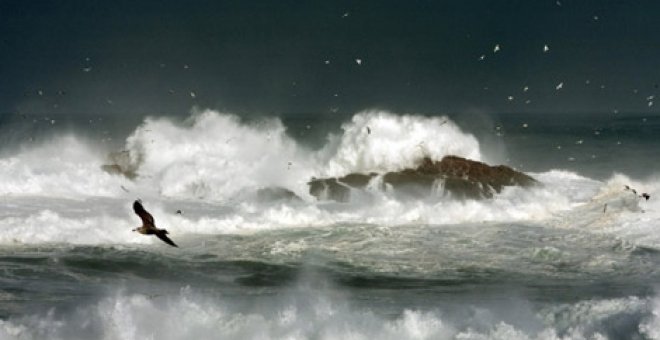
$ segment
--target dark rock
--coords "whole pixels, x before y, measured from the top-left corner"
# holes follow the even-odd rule
[[[121,168],[119,165],[115,164],[107,164],[101,166],[101,169],[110,174],[117,175],[122,175],[130,179],[134,179],[137,175],[133,172],[128,172]]]
[[[455,156],[446,156],[440,161],[434,161],[429,158],[424,158],[416,168],[381,174],[383,188],[390,188],[396,192],[419,197],[429,196],[435,191],[460,199],[477,199],[492,198],[495,193],[499,193],[505,186],[517,186],[528,187],[538,182],[531,177],[506,166],[490,166],[484,163]],[[380,174],[371,173],[369,174],[350,174],[346,176],[337,178],[312,179],[308,184],[310,189],[310,194],[322,200],[334,200],[344,202],[350,200],[350,190],[355,189],[364,189],[371,180]]]
[[[284,201],[301,201],[301,198],[292,191],[281,187],[267,187],[258,189],[256,193],[257,200],[261,202]]]
[[[138,155],[136,162],[132,159],[130,153],[127,151],[121,151],[117,152],[111,152],[108,156],[108,160],[110,164],[101,165],[101,169],[111,174],[122,175],[126,177],[131,180],[137,177],[137,171],[142,161],[141,157]]]
[[[340,178],[314,179],[307,184],[310,186],[310,194],[322,200],[334,200],[344,202],[349,200],[351,188],[363,188],[368,184],[371,179],[377,175],[376,173],[366,174],[362,174],[354,173]]]

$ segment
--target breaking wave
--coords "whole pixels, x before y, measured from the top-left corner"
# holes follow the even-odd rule
[[[640,338],[657,339],[658,307],[652,300],[634,297],[583,301],[572,304],[558,304],[535,310],[523,302],[506,306],[507,313],[499,313],[496,306],[438,306],[429,310],[405,309],[393,316],[378,314],[367,308],[349,304],[346,297],[339,293],[298,290],[282,298],[264,298],[257,308],[247,307],[240,302],[225,298],[201,295],[189,288],[184,288],[178,293],[163,296],[125,293],[121,291],[92,304],[79,306],[71,311],[64,312],[54,309],[47,313],[13,318],[0,321],[0,338],[5,339],[193,339],[442,339],[483,340],[494,339],[507,340],[526,339],[553,340]]]
[[[462,131],[447,117],[400,116],[386,112],[370,111],[359,113],[342,126],[341,134],[328,136],[328,143],[319,150],[308,149],[289,136],[284,125],[277,118],[245,122],[235,116],[208,110],[194,114],[185,122],[177,123],[165,118],[148,118],[127,139],[124,149],[107,158],[107,153],[70,134],[0,159],[0,193],[8,209],[0,212],[0,243],[23,243],[62,242],[80,244],[151,242],[136,239],[128,232],[119,232],[109,237],[106,230],[123,230],[138,223],[130,208],[130,201],[142,197],[148,209],[158,217],[159,224],[176,234],[220,234],[294,227],[318,227],[343,223],[380,225],[490,223],[524,221],[545,226],[566,227],[588,226],[595,230],[620,234],[652,244],[660,244],[649,230],[660,213],[655,200],[644,202],[622,188],[626,185],[642,188],[654,197],[660,186],[660,181],[637,182],[619,174],[604,182],[590,179],[569,171],[555,170],[532,174],[542,185],[528,189],[509,187],[490,200],[454,200],[443,197],[402,200],[374,187],[355,194],[349,204],[317,201],[308,194],[307,182],[311,177],[407,168],[421,157],[429,156],[438,159],[450,153],[479,160],[482,156],[476,138]],[[262,188],[282,188],[287,197],[271,197],[266,201],[257,199],[256,193]],[[133,173],[133,179],[101,170],[103,165],[113,163],[125,173]]]
[[[109,160],[96,150],[72,135],[59,138],[2,160],[0,194],[33,195],[53,196],[57,195],[118,196],[121,186],[172,198],[200,198],[214,200],[223,200],[244,192],[266,187],[284,187],[303,197],[307,197],[306,183],[312,176],[337,176],[353,172],[390,171],[414,166],[417,161],[426,156],[436,159],[452,154],[479,160],[481,156],[476,138],[462,131],[446,117],[398,116],[390,113],[370,111],[356,114],[350,122],[343,125],[341,136],[329,135],[327,144],[322,150],[312,151],[299,144],[286,133],[286,129],[278,119],[264,119],[253,122],[243,122],[236,116],[208,110],[193,114],[186,122],[178,123],[166,118],[148,118],[127,138],[124,150],[113,153]],[[137,175],[135,181],[128,181],[101,171],[102,164],[115,163],[123,172]]]

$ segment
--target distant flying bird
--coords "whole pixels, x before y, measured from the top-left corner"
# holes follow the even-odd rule
[[[178,247],[172,240],[167,237],[168,231],[164,229],[159,229],[155,226],[155,222],[153,216],[148,212],[144,208],[141,203],[141,200],[137,199],[133,204],[133,208],[135,213],[141,218],[142,222],[142,226],[138,228],[133,229],[132,231],[136,231],[141,234],[150,235],[155,235],[164,242],[174,247]]]
[[[527,92],[529,89],[529,87],[528,86],[524,86],[523,91],[523,92]]]
[[[369,126],[367,126],[366,129],[368,134],[372,133],[371,132],[371,130]]]
[[[480,61],[483,61],[484,60],[486,56],[482,54],[479,58]]]
[[[358,59],[360,58],[356,59],[355,58],[355,62],[359,65],[363,64],[362,63],[362,59]]]
[[[497,44],[494,46],[493,53],[498,53],[496,52],[500,51],[500,46],[501,45]]]
[[[562,89],[564,84],[562,83],[564,82],[560,82],[556,87],[556,90],[558,90]]]
[[[544,54],[545,53],[549,52],[549,47],[546,43],[546,45],[544,45],[543,50]]]
[[[646,193],[643,193],[639,196],[646,199],[644,200],[648,200],[650,199],[650,195]]]

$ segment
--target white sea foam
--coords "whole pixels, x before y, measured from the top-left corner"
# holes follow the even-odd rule
[[[660,340],[660,299],[655,298],[652,304],[652,310],[650,314],[639,327],[641,333],[648,337],[649,339],[656,340]]]
[[[584,227],[594,231],[609,232],[650,245],[660,245],[660,239],[651,231],[660,216],[660,208],[654,199],[660,188],[660,181],[635,182],[619,174],[606,182],[593,180],[568,171],[553,170],[531,174],[543,184],[529,189],[509,187],[492,199],[459,201],[441,197],[418,200],[403,200],[380,190],[375,185],[357,194],[349,204],[318,202],[307,194],[307,182],[312,176],[398,169],[411,166],[421,157],[428,156],[438,159],[447,154],[456,154],[476,159],[481,159],[478,143],[472,135],[463,132],[449,119],[371,111],[359,113],[343,126],[341,136],[331,136],[327,145],[319,151],[307,150],[287,135],[285,127],[276,119],[245,123],[235,116],[207,110],[194,114],[185,123],[177,123],[165,118],[149,118],[127,138],[122,166],[137,171],[138,177],[133,181],[118,175],[111,175],[101,170],[105,155],[78,138],[68,135],[0,160],[0,197],[6,209],[0,210],[0,243],[132,243],[135,235],[119,233],[109,237],[107,229],[122,230],[139,222],[130,209],[131,200],[141,196],[161,227],[169,227],[174,234],[215,234],[249,232],[269,229],[325,226],[341,223],[364,223],[389,226],[415,224],[448,224],[525,221],[555,227]],[[244,193],[275,186],[293,190],[303,201],[259,202]],[[622,190],[624,183],[653,196],[647,203]],[[92,199],[97,196],[106,197],[107,203]],[[173,213],[184,206],[184,216]],[[204,202],[209,205],[202,210],[197,207]]]
[[[375,193],[363,200],[348,204],[305,202],[231,202],[222,204],[208,203],[203,204],[184,200],[167,200],[154,196],[143,197],[146,208],[156,217],[157,225],[168,229],[173,235],[246,233],[271,229],[321,227],[344,223],[389,226],[420,224],[442,225],[443,224],[521,222],[558,227],[581,228],[597,232],[610,232],[619,235],[628,235],[632,241],[647,240],[649,245],[660,244],[652,231],[657,214],[648,207],[644,214],[639,211],[638,205],[648,204],[622,191],[603,198],[590,199],[602,191],[602,183],[577,177],[572,181],[567,181],[565,172],[538,174],[544,185],[530,189],[510,188],[490,200],[473,200],[461,201],[441,199],[419,200],[399,200],[382,193]],[[0,212],[0,244],[66,243],[79,244],[158,243],[155,239],[138,237],[128,231],[140,222],[129,207],[134,197],[128,194],[115,198],[93,199],[74,199],[35,197],[3,197],[5,209]],[[603,215],[603,205],[609,203],[608,212]],[[183,209],[184,215],[175,214],[178,209]]]
[[[304,191],[305,182],[311,177],[313,169],[312,160],[309,153],[286,135],[284,127],[279,120],[271,119],[249,124],[243,123],[236,116],[209,111],[204,111],[193,115],[186,124],[176,124],[165,118],[149,118],[127,139],[126,148],[130,156],[131,166],[138,169],[139,181],[153,183],[161,196],[184,198],[201,198],[215,200],[227,199],[247,189],[276,186],[285,187],[302,195]]]
[[[247,201],[197,204],[193,201],[181,200],[169,200],[156,196],[143,196],[145,206],[156,218],[158,226],[168,228],[173,235],[192,234],[219,234],[251,232],[270,229],[320,227],[343,223],[389,226],[417,224],[449,224],[527,221],[538,223],[554,218],[559,212],[569,211],[582,199],[571,197],[576,187],[562,185],[563,175],[545,174],[539,177],[545,181],[543,186],[527,189],[510,187],[490,200],[470,200],[462,201],[439,198],[420,200],[401,200],[381,192],[365,193],[362,199],[346,204],[327,202],[270,202],[262,203]],[[0,243],[53,243],[65,242],[77,244],[132,243],[136,235],[122,233],[140,223],[129,206],[134,198],[128,194],[115,198],[93,199],[60,199],[56,201],[42,197],[3,198],[9,209],[0,214]],[[581,182],[583,191],[597,192],[598,184],[588,180]],[[588,221],[600,219],[600,205],[589,209],[594,215]],[[582,215],[562,217],[562,222],[584,217]],[[175,214],[178,209],[185,211],[183,215]],[[107,234],[108,230],[117,231],[112,235]]]
[[[306,182],[313,176],[337,176],[355,172],[392,171],[414,166],[423,157],[440,159],[448,153],[479,160],[480,156],[478,141],[471,135],[463,132],[447,117],[398,116],[390,113],[370,111],[356,114],[351,121],[343,126],[341,136],[329,136],[329,142],[321,151],[313,152],[302,147],[287,135],[284,127],[279,120],[274,119],[251,123],[243,123],[235,116],[207,110],[193,115],[186,124],[176,124],[167,119],[147,119],[127,140],[126,146],[129,162],[125,167],[137,169],[141,181],[152,182],[162,196],[182,198],[226,199],[246,190],[277,186],[291,189],[300,196],[307,197]]]
[[[439,160],[448,155],[455,155],[481,161],[479,145],[477,139],[469,133],[462,132],[460,128],[447,117],[427,117],[411,115],[400,116],[388,112],[378,111],[367,111],[355,115],[350,122],[342,126],[343,132],[341,136],[331,136],[330,141],[324,152],[329,158],[322,174],[326,176],[341,176],[353,172],[361,173],[394,171],[415,167],[421,158],[426,157]]]
[[[526,321],[507,322],[501,312],[482,307],[473,307],[469,317],[453,318],[451,309],[440,306],[431,310],[404,309],[398,317],[386,318],[366,309],[350,306],[341,295],[331,293],[296,291],[295,295],[264,301],[255,309],[244,309],[238,303],[225,299],[200,295],[185,287],[179,294],[152,296],[119,292],[90,305],[84,305],[69,313],[50,312],[0,321],[0,338],[5,339],[180,339],[412,339],[510,340],[523,339],[555,340],[608,339],[608,320],[645,315],[639,325],[639,332],[653,339],[657,339],[657,332],[653,327],[657,324],[656,305],[649,314],[650,301],[633,298],[579,302],[573,305],[561,305],[535,313],[529,310],[508,310],[512,314],[527,313]]]
[[[114,196],[121,191],[120,186],[126,184],[127,180],[102,172],[100,168],[104,160],[103,153],[72,135],[65,135],[23,151],[19,154],[0,159],[0,195],[24,195],[59,196],[69,197],[76,196]]]

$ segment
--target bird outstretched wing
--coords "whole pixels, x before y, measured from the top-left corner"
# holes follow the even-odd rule
[[[156,236],[164,242],[174,247],[179,247],[168,237],[167,236],[167,231],[163,230],[158,230],[160,231],[156,233]]]
[[[140,217],[144,226],[150,226],[155,227],[154,220],[153,216],[148,212],[146,211],[139,200],[136,200],[133,205],[134,212]]]

